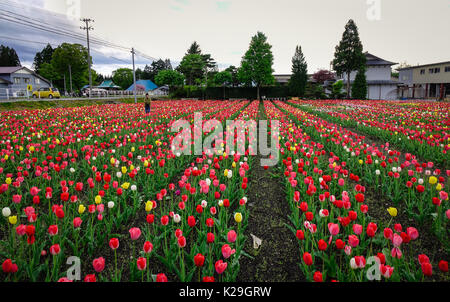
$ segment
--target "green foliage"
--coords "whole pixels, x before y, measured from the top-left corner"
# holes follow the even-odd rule
[[[292,96],[300,96],[300,97],[304,96],[307,82],[308,78],[307,71],[307,64],[301,48],[301,46],[297,46],[295,52],[294,56],[292,59],[292,76],[288,83]]]
[[[126,68],[120,68],[114,71],[113,70],[112,76],[113,82],[119,86],[123,89],[127,89],[132,85],[134,81],[133,77],[133,73],[132,69]]]
[[[184,74],[187,80],[187,85],[210,86],[213,82],[213,78],[217,70],[217,64],[211,56],[210,54],[203,54],[198,43],[194,41],[183,58],[180,64],[177,68],[178,71]]]
[[[54,50],[52,57],[51,64],[53,67],[53,72],[58,74],[58,79],[63,79],[65,74],[66,81],[69,81],[69,64],[71,69],[73,88],[78,91],[82,87],[88,83],[88,53],[87,48],[79,44],[75,44],[63,43]],[[60,88],[64,84],[59,83]],[[91,61],[92,63],[92,58],[89,58]]]
[[[333,85],[332,83],[332,90],[331,97],[337,99],[339,99],[343,97],[343,90],[344,84],[342,80],[338,80],[340,81],[336,81]]]
[[[353,83],[352,88],[352,98],[357,99],[363,100],[366,99],[367,95],[367,85],[365,73],[365,69],[361,68],[358,72]]]
[[[336,72],[338,76],[342,76],[347,73],[347,96],[351,95],[350,94],[350,73],[355,70],[358,70],[363,67],[366,63],[366,59],[363,53],[363,46],[360,40],[357,26],[356,25],[353,20],[349,20],[345,27],[345,30],[343,34],[342,39],[335,49],[335,53],[333,63],[333,68]]]
[[[249,86],[255,84],[257,88],[257,98],[260,99],[259,89],[261,85],[270,85],[274,83],[273,71],[272,67],[273,63],[273,55],[271,50],[272,46],[267,41],[267,37],[262,32],[258,32],[255,36],[252,37],[249,48],[242,59],[241,66],[238,71],[238,77],[241,82]]]
[[[232,74],[228,71],[223,71],[215,74],[214,79],[214,83],[219,86],[226,86],[231,84],[233,79]]]
[[[203,76],[203,71],[206,65],[204,61],[202,56],[198,54],[189,54],[184,56],[178,67],[178,71],[180,71],[186,77],[188,85],[193,85],[196,79],[201,79]]]
[[[41,68],[44,63],[51,63],[52,58],[54,51],[54,50],[50,44],[46,44],[48,45],[40,52],[37,52],[35,56],[33,66],[36,73],[40,74]]]
[[[53,82],[59,80],[60,78],[59,74],[56,72],[52,64],[50,63],[43,63],[40,68],[40,72],[39,74],[45,78],[52,81]]]
[[[155,79],[155,83],[159,86],[167,85],[172,87],[173,86],[182,86],[184,83],[185,78],[184,75],[174,70],[162,70],[156,75]]]
[[[232,76],[231,86],[235,87],[239,86],[240,83],[238,77],[238,70],[235,66],[231,65],[226,69],[224,70],[230,72]]]
[[[10,67],[21,66],[21,64],[18,56],[14,48],[12,48],[2,45],[0,45],[0,66],[5,67]]]

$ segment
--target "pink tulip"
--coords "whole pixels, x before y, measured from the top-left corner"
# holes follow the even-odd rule
[[[237,251],[235,249],[231,249],[231,247],[227,244],[226,244],[222,246],[222,254],[225,259],[227,259]]]
[[[220,275],[221,274],[225,271],[227,267],[227,263],[222,261],[223,260],[218,260],[215,264],[215,268],[216,272]]]
[[[227,238],[228,242],[233,243],[236,241],[237,237],[237,235],[235,231],[234,230],[230,230],[227,235]]]
[[[391,251],[391,255],[393,258],[397,258],[400,259],[402,257],[402,253],[400,249],[398,247],[394,247]]]
[[[349,243],[353,248],[358,246],[359,244],[359,240],[357,236],[353,235],[349,235],[348,240]]]
[[[332,236],[336,236],[339,232],[339,226],[338,224],[330,223],[329,222],[328,227],[329,231],[331,235]]]
[[[361,234],[363,229],[362,225],[356,224],[354,224],[353,227],[353,231],[356,235],[360,235]]]
[[[403,240],[401,236],[395,233],[393,236],[392,242],[394,246],[394,247],[398,248],[402,244]]]
[[[138,228],[131,228],[129,231],[131,239],[133,240],[137,240],[140,236],[141,234],[141,230]]]
[[[407,229],[407,233],[409,237],[413,240],[416,240],[419,236],[418,230],[416,228],[412,227],[408,227]]]
[[[22,196],[23,195],[13,195],[13,202],[17,204],[19,204],[21,202]]]

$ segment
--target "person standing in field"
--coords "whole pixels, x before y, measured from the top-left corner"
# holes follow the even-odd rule
[[[151,100],[148,93],[146,93],[145,100],[145,113],[148,114],[150,113],[151,107]]]

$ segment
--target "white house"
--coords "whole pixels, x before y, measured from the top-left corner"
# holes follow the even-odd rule
[[[397,99],[397,90],[398,82],[392,79],[391,74],[392,66],[398,64],[393,62],[387,61],[371,54],[367,52],[365,54],[367,62],[366,63],[366,79],[368,87],[367,99],[378,100],[392,100]],[[356,70],[350,74],[350,81],[352,85],[356,75]],[[347,77],[345,74],[342,79],[345,85],[347,82]]]

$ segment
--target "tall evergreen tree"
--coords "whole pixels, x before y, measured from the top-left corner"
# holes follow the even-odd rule
[[[363,46],[360,40],[357,26],[356,25],[353,20],[350,19],[346,25],[345,30],[343,34],[342,39],[335,49],[335,53],[333,63],[333,68],[339,76],[347,75],[347,97],[350,97],[350,73],[353,71],[358,70],[365,65],[366,59],[363,53]]]
[[[292,59],[292,76],[289,82],[289,87],[290,93],[294,96],[304,96],[308,77],[307,72],[307,63],[304,56],[302,51],[301,46],[297,46],[295,52],[294,56]]]
[[[36,73],[40,74],[40,71],[42,64],[47,63],[51,63],[53,52],[54,54],[54,50],[50,44],[46,44],[48,45],[40,52],[37,52],[35,56],[33,66]]]
[[[352,98],[359,99],[361,100],[366,99],[367,95],[367,85],[365,73],[365,68],[360,68],[357,73],[354,81],[352,87]]]
[[[14,48],[11,48],[7,46],[1,45],[0,46],[0,66],[5,67],[10,67],[21,66],[20,60]]]
[[[202,53],[199,45],[196,41],[194,41],[189,48],[186,54],[187,55],[192,54],[196,54],[200,55]]]
[[[267,37],[262,32],[258,32],[255,36],[252,37],[249,48],[243,57],[241,62],[241,66],[238,72],[238,76],[241,82],[247,85],[255,85],[257,88],[257,99],[260,100],[260,87],[263,85],[269,85],[274,83],[273,68],[272,70],[273,60],[273,55],[271,50],[272,46],[267,41]]]

